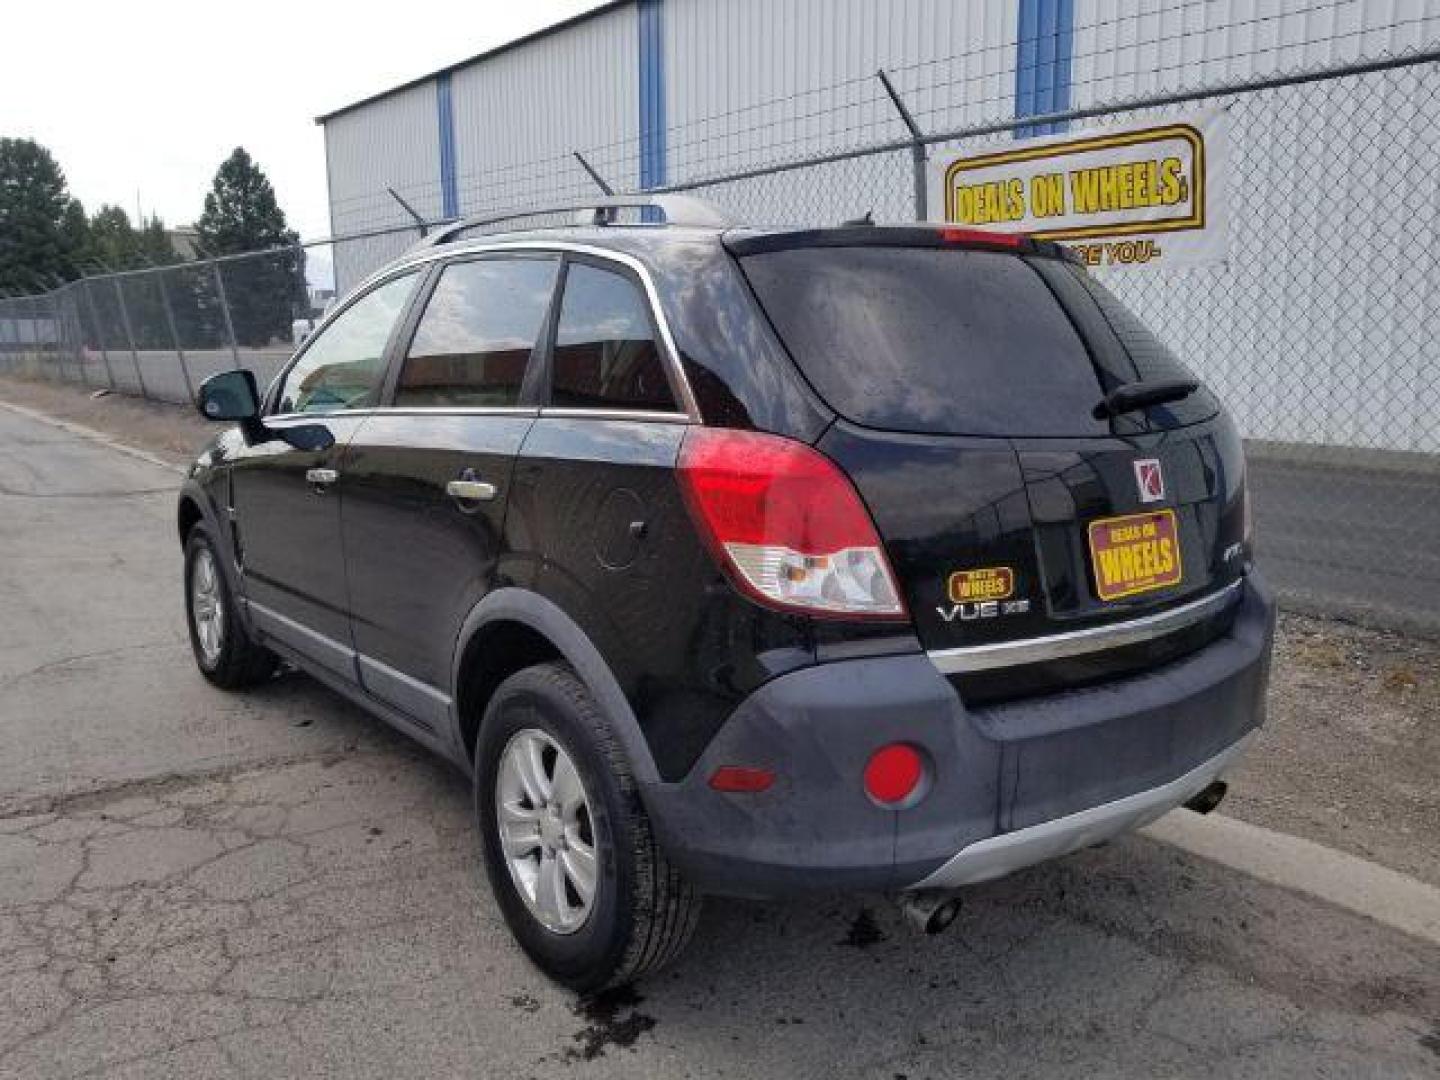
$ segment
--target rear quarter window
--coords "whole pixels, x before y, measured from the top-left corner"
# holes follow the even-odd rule
[[[742,257],[741,264],[764,310],[809,382],[835,411],[855,423],[885,430],[1006,437],[1108,435],[1110,426],[1092,415],[1105,390],[1085,344],[1049,287],[1023,259],[1003,253],[937,248],[829,248],[783,250]]]

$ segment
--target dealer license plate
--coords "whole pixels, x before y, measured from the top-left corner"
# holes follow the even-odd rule
[[[1102,601],[1112,601],[1178,584],[1182,579],[1182,566],[1176,515],[1173,509],[1163,509],[1099,520],[1089,523],[1088,536],[1097,594]]]

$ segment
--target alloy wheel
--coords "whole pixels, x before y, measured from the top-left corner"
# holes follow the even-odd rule
[[[544,927],[558,934],[572,934],[584,925],[593,907],[597,890],[597,851],[589,800],[577,768],[565,750],[548,734],[532,727],[514,733],[501,755],[495,783],[496,820],[503,854],[514,884],[530,912]]]

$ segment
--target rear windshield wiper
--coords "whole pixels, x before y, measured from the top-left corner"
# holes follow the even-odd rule
[[[1123,384],[1110,391],[1094,410],[1096,419],[1104,419],[1148,407],[1180,400],[1195,392],[1199,386],[1199,381],[1192,378],[1176,378],[1139,381]]]

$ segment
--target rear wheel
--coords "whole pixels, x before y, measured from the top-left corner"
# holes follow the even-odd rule
[[[224,689],[237,689],[257,684],[271,676],[277,664],[275,655],[251,639],[239,616],[228,582],[221,568],[219,550],[205,524],[197,524],[191,530],[186,544],[184,578],[189,636],[197,665],[206,679]]]
[[[554,979],[584,994],[625,983],[662,967],[683,949],[697,923],[701,899],[658,850],[627,762],[609,726],[578,677],[563,663],[547,663],[518,672],[497,689],[483,717],[476,752],[475,802],[488,877],[509,927],[530,958]]]

